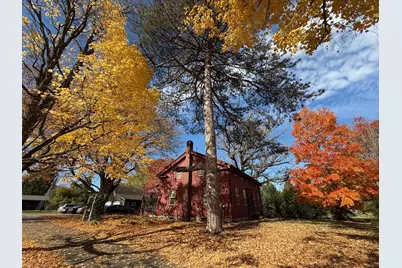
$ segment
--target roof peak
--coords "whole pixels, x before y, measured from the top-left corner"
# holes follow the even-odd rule
[[[218,159],[217,158],[217,162],[218,166],[222,166],[226,168],[225,169],[229,170],[230,169],[236,171],[240,176],[244,177],[248,180],[259,185],[263,185],[259,181],[253,178],[233,165]],[[187,150],[184,152],[168,165],[159,172],[156,176],[156,177],[160,177],[166,173],[174,166],[178,163],[182,161],[185,157],[187,153]],[[205,159],[206,155],[195,151],[191,151],[191,155],[197,156],[202,158]],[[219,171],[223,171],[222,168],[221,170],[217,170]]]

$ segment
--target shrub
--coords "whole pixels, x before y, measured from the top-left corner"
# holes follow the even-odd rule
[[[297,192],[294,188],[290,183],[286,182],[282,190],[278,191],[275,186],[271,183],[267,183],[263,185],[261,190],[262,196],[263,213],[265,217],[271,218],[274,217],[297,218],[310,219],[316,219],[326,214],[326,210],[320,206],[303,203],[300,202]]]
[[[272,183],[267,183],[262,186],[262,200],[263,212],[264,216],[269,218],[282,216],[281,215],[280,208],[282,202],[280,193]]]
[[[71,203],[79,205],[86,205],[89,195],[89,194],[88,190],[76,184],[73,184],[69,187],[58,187],[55,192],[55,194],[51,197],[50,202],[53,205],[60,205],[64,204]]]
[[[283,217],[295,218],[312,219],[316,219],[326,214],[326,210],[320,206],[301,202],[299,197],[296,191],[292,185],[288,182],[286,182],[283,189],[281,193],[282,199],[281,209],[281,213]]]
[[[371,200],[364,203],[363,213],[364,212],[368,213],[366,212],[373,214],[378,220],[379,216],[379,197],[377,196]]]

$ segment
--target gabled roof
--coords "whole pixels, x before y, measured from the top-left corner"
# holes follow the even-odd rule
[[[249,181],[258,185],[260,186],[263,184],[256,180],[240,170],[234,166],[230,164],[220,160],[217,161],[218,167],[218,171],[224,171],[229,170],[235,173]],[[160,171],[156,176],[156,177],[160,178],[168,172],[172,167],[176,165],[184,159],[186,155],[186,153],[184,152],[172,162]],[[201,158],[205,160],[206,156],[203,154],[194,151],[190,153],[194,156]]]
[[[125,200],[142,200],[142,191],[141,189],[132,187],[128,185],[120,184],[119,184],[114,191],[113,194],[118,197]]]

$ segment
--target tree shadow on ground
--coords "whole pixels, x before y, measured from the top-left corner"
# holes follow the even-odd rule
[[[313,242],[326,243],[328,244],[329,239],[327,239],[331,236],[338,236],[353,240],[365,240],[371,242],[377,242],[378,244],[379,238],[378,233],[373,232],[372,234],[362,235],[358,234],[354,234],[338,232],[324,232],[316,231],[313,236],[309,236],[304,238],[303,241],[308,242]]]
[[[135,265],[146,265],[146,267],[169,267],[172,265],[163,264],[158,256],[151,255],[149,254],[166,247],[172,246],[172,244],[163,245],[159,247],[156,247],[151,250],[134,250],[124,243],[118,243],[116,239],[112,239],[112,234],[108,234],[106,237],[100,238],[90,237],[83,235],[76,235],[68,236],[64,235],[56,235],[51,237],[52,241],[57,241],[57,245],[49,246],[38,246],[26,248],[23,248],[23,251],[56,251],[65,257],[67,262],[73,265],[83,264],[94,265],[91,262],[98,259],[95,263],[115,267],[126,267],[127,263],[122,266],[118,263],[123,260]]]
[[[378,243],[378,235],[375,234],[371,235],[366,235],[354,234],[338,232],[330,232],[316,231],[313,235],[305,237],[302,241],[311,244],[315,247],[329,246],[335,248],[336,245],[340,248],[344,248],[351,247],[347,241],[343,240],[333,241],[335,240],[330,238],[336,236],[347,238],[349,240],[363,240],[371,242]],[[322,265],[314,265],[314,267],[331,267],[339,265],[346,267],[355,267],[364,265],[366,267],[378,267],[379,257],[378,252],[371,252],[363,254],[350,255],[348,256],[344,254],[340,249],[336,254],[332,254],[323,255],[322,258],[326,260],[326,264]],[[289,266],[279,266],[284,268]],[[336,242],[338,244],[333,244]]]
[[[351,229],[365,230],[374,231],[378,231],[379,228],[377,223],[372,221],[368,222],[354,221],[346,221],[326,220],[310,220],[294,219],[294,221],[306,222],[311,224],[320,225],[325,224],[331,228],[340,229],[350,228]]]
[[[236,222],[236,221],[229,223],[225,226],[224,224],[224,231],[227,230],[227,231],[240,230],[244,230],[257,228],[259,227],[261,223],[268,222],[276,222],[288,220],[289,219],[279,218],[273,218],[269,219],[267,218],[263,218],[265,219],[257,220],[248,220]]]
[[[235,256],[231,256],[226,258],[226,262],[228,263],[230,267],[237,266],[242,266],[246,265],[254,267],[258,267],[259,263],[257,259],[252,255],[250,254],[242,253],[242,254]]]
[[[353,234],[339,233],[335,233],[338,235],[343,236],[349,239],[358,240],[364,240],[369,241],[378,242],[379,238],[379,236],[377,235],[363,235]]]

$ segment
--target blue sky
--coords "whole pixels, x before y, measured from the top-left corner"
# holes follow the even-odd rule
[[[379,118],[379,107],[378,103],[379,99],[379,46],[377,30],[372,31],[350,37],[346,40],[331,43],[327,46],[320,46],[312,56],[307,55],[303,52],[298,52],[294,57],[302,60],[292,71],[305,82],[311,82],[311,89],[326,89],[325,93],[307,105],[311,109],[316,109],[320,107],[326,107],[336,114],[340,123],[352,125],[354,117],[361,116],[369,120],[375,120]],[[205,144],[203,134],[192,135],[182,134],[181,139],[183,144],[178,153],[184,152],[185,142],[190,139],[194,141],[194,149],[199,152],[205,153]],[[284,123],[279,130],[287,129],[281,140],[285,145],[291,145],[293,141],[291,133],[291,123]],[[218,152],[218,157],[223,160],[227,157],[221,152]]]

